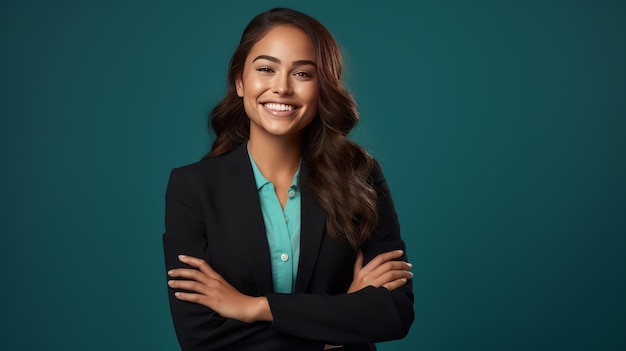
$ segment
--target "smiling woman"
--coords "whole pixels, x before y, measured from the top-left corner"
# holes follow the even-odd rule
[[[317,113],[317,105],[319,97],[319,84],[317,76],[315,47],[306,34],[294,26],[279,25],[272,29],[260,40],[252,48],[245,63],[243,73],[236,79],[237,95],[243,98],[244,108],[250,121],[250,141],[257,143],[265,143],[265,133],[268,137],[281,135],[299,138],[303,128],[310,123]],[[248,145],[252,151],[255,146]]]
[[[211,111],[210,119],[216,138],[211,151],[201,162],[175,169],[171,173],[166,199],[166,232],[163,237],[172,315],[182,350],[320,350],[334,348],[349,350],[373,350],[375,342],[401,338],[407,334],[414,318],[411,273],[390,192],[378,163],[363,149],[347,137],[359,119],[353,98],[343,87],[341,80],[342,63],[337,44],[324,26],[307,15],[289,9],[275,9],[256,16],[245,29],[241,41],[230,62],[228,95]]]

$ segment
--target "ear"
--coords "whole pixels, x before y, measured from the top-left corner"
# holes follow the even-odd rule
[[[243,83],[241,75],[238,75],[235,80],[235,84],[237,92],[237,94],[239,97],[243,97]]]

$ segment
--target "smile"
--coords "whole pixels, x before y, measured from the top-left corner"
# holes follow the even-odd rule
[[[292,105],[275,103],[266,103],[262,105],[266,108],[266,109],[276,111],[292,111],[297,108],[296,107]]]

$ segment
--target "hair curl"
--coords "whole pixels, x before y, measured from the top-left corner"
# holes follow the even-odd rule
[[[313,18],[297,11],[283,8],[276,8],[255,16],[243,32],[240,42],[231,59],[228,72],[228,88],[226,96],[213,109],[209,115],[209,123],[215,134],[215,139],[211,150],[203,159],[213,158],[231,152],[249,138],[250,122],[245,112],[242,99],[237,95],[235,80],[242,74],[246,59],[253,46],[272,28],[279,25],[289,25],[300,29],[311,39],[316,51],[320,90],[318,114],[303,132],[303,161],[306,166],[302,175],[310,188],[318,204],[326,212],[326,226],[329,234],[336,242],[348,244],[357,249],[369,238],[378,220],[376,192],[373,188],[370,177],[375,165],[374,159],[361,147],[348,138],[348,134],[360,120],[355,100],[342,84],[342,59],[340,49],[330,32],[319,22]]]

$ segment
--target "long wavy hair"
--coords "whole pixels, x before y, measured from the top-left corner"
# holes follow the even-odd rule
[[[242,99],[237,95],[235,80],[242,74],[247,56],[252,48],[269,31],[277,25],[289,25],[300,29],[311,39],[316,51],[320,91],[317,117],[303,130],[303,171],[301,175],[311,190],[318,204],[326,212],[326,226],[329,234],[334,241],[357,248],[370,238],[378,219],[376,192],[373,188],[370,177],[376,165],[372,157],[361,147],[348,138],[348,134],[360,120],[355,100],[342,84],[342,74],[343,66],[341,52],[331,33],[319,22],[310,16],[291,9],[276,8],[255,16],[243,32],[240,42],[231,59],[228,71],[228,88],[226,96],[213,109],[209,115],[209,124],[215,134],[215,139],[211,150],[203,159],[211,158],[230,153],[249,138],[250,122],[245,112]]]

